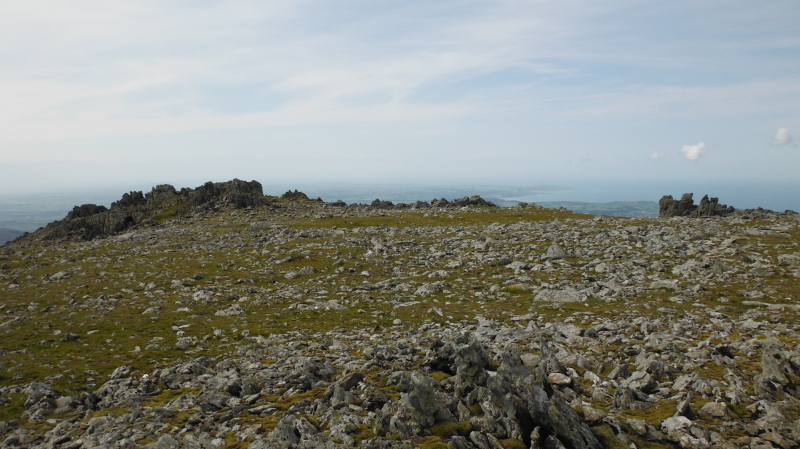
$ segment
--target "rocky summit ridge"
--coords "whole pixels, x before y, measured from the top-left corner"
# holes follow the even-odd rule
[[[0,447],[19,448],[410,448],[505,449],[514,448],[791,448],[800,446],[800,219],[796,213],[730,209],[709,198],[694,208],[690,196],[662,202],[668,216],[659,219],[588,216],[526,204],[501,209],[478,197],[399,204],[378,200],[368,204],[327,203],[293,190],[279,197],[264,196],[259,182],[232,181],[179,190],[167,185],[127,194],[109,207],[79,205],[65,218],[0,248]]]
[[[148,224],[199,211],[251,208],[257,206],[280,206],[276,197],[264,196],[261,184],[254,180],[249,182],[235,179],[227,182],[214,183],[210,181],[194,189],[184,188],[178,191],[172,185],[158,185],[146,194],[141,191],[134,191],[124,194],[121,199],[111,204],[110,208],[101,205],[89,204],[74,207],[63,220],[56,221],[48,225],[40,234],[44,239],[55,239],[66,238],[74,240],[89,240],[118,233],[139,224]],[[478,196],[472,196],[449,201],[444,198],[434,199],[430,202],[418,201],[412,204],[398,203],[377,199],[369,205],[374,209],[418,209],[436,207],[496,206]],[[303,193],[296,190],[287,192],[279,198],[286,200],[301,200],[312,201]],[[344,202],[339,201],[330,204],[336,206],[347,206]],[[320,199],[315,199],[319,204],[324,202]]]
[[[692,216],[696,217],[703,216],[719,216],[732,214],[736,211],[734,207],[720,204],[718,198],[714,197],[710,198],[706,195],[703,196],[698,206],[694,204],[692,193],[687,193],[682,196],[680,200],[675,200],[669,195],[663,196],[659,202],[659,216],[663,218],[678,216]]]

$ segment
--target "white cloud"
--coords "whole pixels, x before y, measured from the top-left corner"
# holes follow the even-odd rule
[[[650,157],[651,160],[660,160],[664,158],[664,154],[659,152],[653,152]]]
[[[685,145],[680,151],[691,161],[696,161],[707,154],[705,142],[701,142],[694,145]]]
[[[771,145],[776,146],[780,146],[790,144],[793,140],[791,134],[787,128],[779,128],[776,133],[774,137],[770,141]]]

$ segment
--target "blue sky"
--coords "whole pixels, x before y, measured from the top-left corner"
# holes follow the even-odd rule
[[[798,182],[800,149],[792,134],[800,134],[800,11],[797,1],[602,1],[291,1],[119,1],[7,1],[0,4],[0,190],[4,192],[110,186],[144,189],[158,183],[192,186],[236,177],[270,183],[334,182],[521,185],[619,182],[706,181],[725,183]]]

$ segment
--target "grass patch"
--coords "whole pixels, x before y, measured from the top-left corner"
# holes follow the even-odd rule
[[[624,416],[643,420],[657,428],[660,428],[661,422],[675,414],[677,406],[677,401],[673,400],[663,400],[655,404],[655,406],[648,409],[638,410],[624,410],[621,414]]]
[[[0,407],[0,421],[8,421],[19,418],[19,417],[24,411],[24,404],[27,399],[27,395],[20,393],[13,393],[8,396],[9,401],[1,406]]]

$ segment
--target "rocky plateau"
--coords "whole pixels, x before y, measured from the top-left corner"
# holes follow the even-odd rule
[[[476,196],[401,204],[378,200],[368,204],[327,203],[292,190],[281,197],[264,196],[259,182],[232,181],[179,190],[167,185],[125,195],[110,207],[79,205],[64,219],[0,247],[0,447],[56,449],[109,448],[360,448],[495,449],[530,448],[800,448],[800,216],[792,211],[735,210],[706,197],[695,207],[690,194],[662,199],[660,218],[623,218],[583,215],[526,204],[501,208]]]

